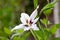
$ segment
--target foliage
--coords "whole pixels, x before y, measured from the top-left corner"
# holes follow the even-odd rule
[[[28,39],[31,39],[29,38],[30,36],[34,37],[34,39],[36,39],[36,40],[60,40],[59,36],[58,38],[52,38],[52,36],[55,34],[58,28],[60,28],[60,23],[59,24],[55,24],[51,26],[51,28],[48,28],[48,26],[46,26],[50,24],[50,21],[47,18],[45,18],[41,20],[39,19],[39,21],[37,22],[37,24],[39,28],[39,31],[33,31],[33,30],[24,32],[23,30],[18,30],[13,32],[11,32],[11,29],[16,25],[17,25],[22,22],[20,22],[20,14],[21,12],[25,12],[26,11],[26,6],[28,6],[29,8],[27,12],[31,12],[30,10],[33,10],[33,9],[31,9],[31,5],[29,5],[31,1],[30,0],[26,0],[24,1],[24,0],[0,0],[0,40],[12,40],[13,39],[13,40],[28,40]],[[54,7],[54,4],[56,3],[56,1],[49,3],[46,5],[41,9],[40,14],[38,17],[41,15],[42,12],[46,15],[46,17],[48,17],[50,13],[51,14],[52,8]],[[33,0],[33,3],[32,3],[34,6],[35,9],[38,6],[38,0]],[[44,27],[40,25],[40,22],[39,21],[41,21],[43,25],[44,24],[45,26]],[[13,38],[11,38],[13,36]],[[17,34],[15,35],[15,34]],[[33,34],[31,35],[31,34]],[[44,0],[43,0],[44,1]],[[30,6],[30,7],[29,6]],[[49,22],[49,23],[48,22]],[[33,36],[32,35],[33,35]],[[34,36],[35,36],[35,37]]]

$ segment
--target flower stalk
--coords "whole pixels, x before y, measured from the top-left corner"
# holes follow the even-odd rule
[[[36,40],[37,40],[37,39],[32,29],[30,29],[30,31],[35,39]]]

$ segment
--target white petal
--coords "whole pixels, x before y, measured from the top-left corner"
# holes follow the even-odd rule
[[[26,24],[26,20],[29,19],[29,15],[25,13],[23,13],[22,12],[21,17],[20,19],[23,24]]]
[[[24,29],[25,26],[22,24],[19,25],[14,27],[11,31],[13,31],[19,29]]]
[[[30,19],[34,19],[37,15],[38,11],[36,10],[40,7],[38,5],[37,7],[32,13],[30,17]]]
[[[28,31],[30,28],[31,27],[26,27],[25,26],[24,31]]]
[[[36,24],[35,24],[30,27],[34,30],[39,30],[39,29]]]
[[[34,25],[38,20],[40,18],[36,18],[33,22]]]

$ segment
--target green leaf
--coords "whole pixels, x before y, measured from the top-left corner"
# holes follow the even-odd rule
[[[18,37],[16,36],[12,39],[16,40],[26,40],[26,37],[27,39],[30,34],[30,32],[25,32],[21,37],[19,35]]]
[[[1,35],[0,40],[8,40],[8,38],[4,37],[3,38]]]
[[[51,24],[49,20],[48,22],[48,20],[44,18],[44,19],[39,20],[46,26],[50,24]]]
[[[24,32],[24,30],[17,30],[18,33],[20,33]]]
[[[34,33],[38,39],[39,40],[46,40],[47,37],[46,34],[45,34],[43,29],[42,29],[38,31],[34,31]]]
[[[60,40],[60,37],[56,38],[51,39],[53,40]]]
[[[14,37],[14,40],[21,40],[20,37]]]
[[[38,39],[39,40],[41,40],[42,39],[40,33],[41,35],[40,31],[34,31],[34,33]],[[39,32],[39,33],[38,34],[38,32]]]
[[[49,11],[53,8],[55,3],[57,2],[55,1],[52,2],[46,5],[41,9],[40,13],[44,12],[44,11],[49,12],[45,10],[49,10]],[[48,12],[48,14],[49,14],[49,13]],[[42,14],[40,14],[40,15],[41,15]]]
[[[60,24],[56,24],[54,25],[50,28],[50,32],[53,34],[55,34],[55,32],[56,32],[59,27],[60,29]]]
[[[6,37],[7,36],[5,32],[2,30],[0,30],[0,36]]]
[[[47,20],[45,18],[43,19],[39,20],[45,25],[47,24]]]
[[[45,10],[44,13],[47,17],[48,16],[51,14],[52,10],[53,9],[47,9],[49,10]]]
[[[5,33],[10,34],[11,34],[11,30],[5,27],[4,28]]]
[[[50,39],[51,38],[51,34],[49,30],[49,28],[44,28],[44,32],[46,36],[46,39]]]

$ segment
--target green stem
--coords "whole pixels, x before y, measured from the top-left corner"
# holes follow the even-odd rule
[[[36,40],[37,40],[37,39],[33,31],[32,30],[31,28],[30,31],[31,32],[35,39]]]
[[[46,24],[46,29],[48,25],[48,17],[46,16],[47,23]]]

